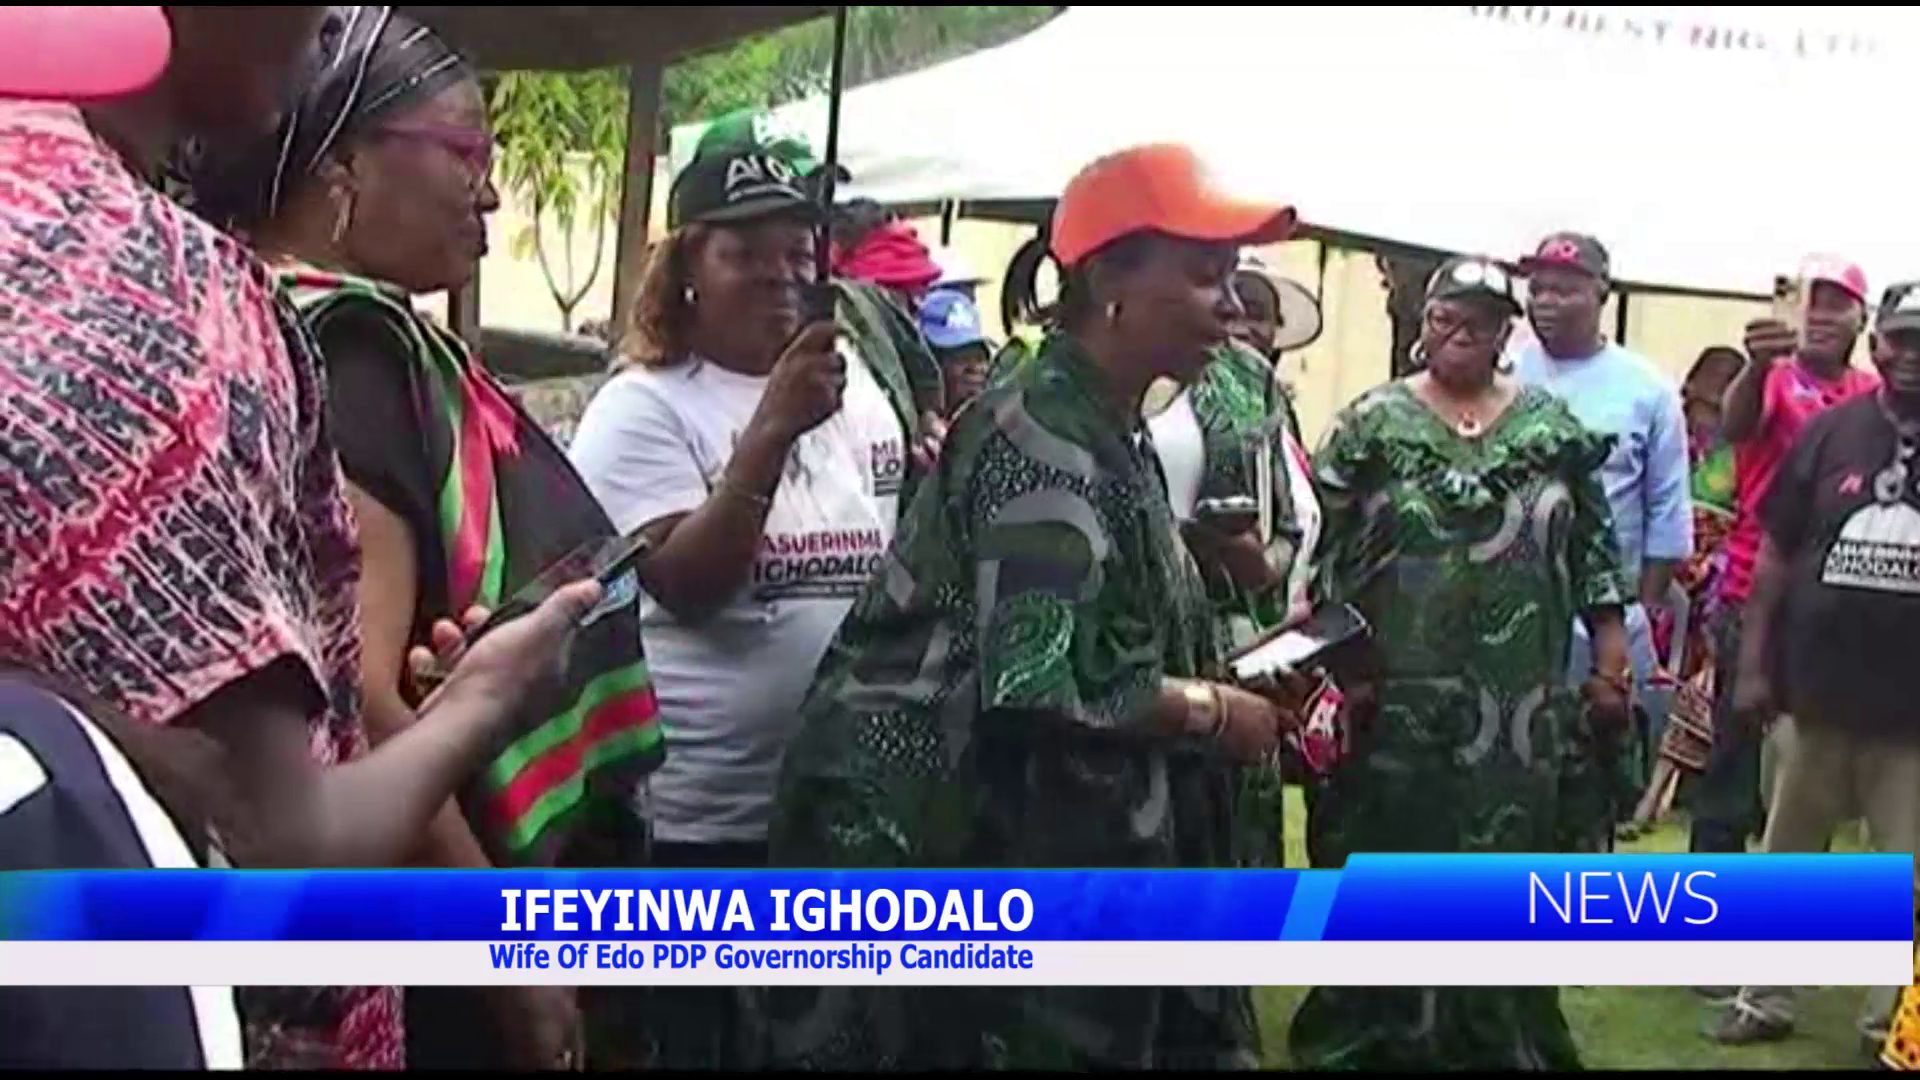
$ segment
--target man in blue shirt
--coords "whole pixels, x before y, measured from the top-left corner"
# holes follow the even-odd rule
[[[1629,608],[1627,619],[1636,689],[1644,692],[1655,664],[1646,605],[1666,607],[1675,566],[1691,554],[1693,541],[1687,438],[1683,407],[1676,386],[1649,360],[1603,338],[1600,328],[1601,313],[1611,288],[1609,255],[1598,239],[1562,232],[1547,238],[1521,265],[1529,280],[1529,316],[1536,340],[1520,351],[1514,365],[1521,382],[1541,386],[1562,397],[1585,426],[1616,439],[1612,454],[1603,468],[1603,481],[1611,506],[1625,578],[1637,584],[1641,603]],[[1577,628],[1571,672],[1590,671],[1584,628]],[[1648,746],[1656,745],[1664,716],[1651,718]]]

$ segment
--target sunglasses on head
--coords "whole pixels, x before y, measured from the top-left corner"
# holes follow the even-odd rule
[[[1503,294],[1510,292],[1510,278],[1504,269],[1492,263],[1479,261],[1467,261],[1455,266],[1450,274],[1450,280],[1459,285],[1470,287],[1484,287]]]

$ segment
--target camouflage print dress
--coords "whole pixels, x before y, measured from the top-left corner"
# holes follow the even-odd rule
[[[1073,343],[1056,337],[1027,365],[965,409],[905,519],[889,557],[832,645],[803,710],[803,729],[787,753],[770,837],[775,865],[818,867],[1187,867],[1225,864],[1232,808],[1211,744],[1162,737],[1139,727],[1164,678],[1202,674],[1217,663],[1203,588],[1178,536],[1144,425],[1110,405],[1101,374]],[[835,1069],[1215,1067],[1252,1063],[1253,1027],[1248,995],[1238,989],[775,989],[766,995],[773,1065]]]
[[[1563,677],[1574,615],[1622,604],[1607,501],[1597,479],[1609,442],[1586,431],[1561,404],[1539,389],[1526,388],[1478,440],[1462,439],[1402,382],[1369,393],[1339,417],[1315,463],[1326,520],[1321,556],[1323,596],[1355,603],[1376,627],[1366,678],[1377,688],[1378,708],[1355,716],[1353,753],[1333,778],[1310,792],[1310,830],[1316,862],[1338,867],[1351,852],[1540,852],[1566,849],[1568,809],[1560,797],[1590,758],[1583,708]],[[1295,1064],[1309,1068],[1405,1070],[1578,1068],[1578,1055],[1553,988],[1369,989],[1315,989],[1295,1017],[1290,1038]]]

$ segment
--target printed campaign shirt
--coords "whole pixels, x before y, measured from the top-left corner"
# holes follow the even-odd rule
[[[693,843],[748,842],[764,840],[780,758],[798,723],[799,706],[822,654],[892,542],[907,465],[906,438],[900,416],[862,354],[843,339],[849,381],[838,413],[794,442],[747,581],[730,603],[697,624],[683,623],[651,597],[642,598],[642,634],[667,736],[668,758],[646,784],[643,809],[658,840]],[[569,451],[573,462],[618,529],[625,532],[700,508],[719,486],[735,447],[756,411],[768,381],[693,358],[668,368],[624,370],[607,384],[585,412]]]
[[[1812,422],[1779,470],[1762,515],[1766,531],[1789,564],[1783,642],[1787,704],[1801,722],[1842,726],[1868,733],[1912,738],[1920,733],[1912,718],[1911,644],[1920,633],[1920,436],[1899,434],[1874,394],[1840,405]]]
[[[171,724],[227,685],[285,659],[309,674],[321,705],[312,717],[310,755],[324,766],[364,753],[367,740],[359,719],[358,547],[327,425],[322,376],[309,340],[257,261],[235,241],[188,213],[131,174],[70,107],[0,100],[0,523],[0,651],[84,689],[142,724]],[[250,1066],[396,1069],[404,1064],[397,990],[276,989],[245,993]]]

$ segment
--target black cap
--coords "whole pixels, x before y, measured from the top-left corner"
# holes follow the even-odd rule
[[[1875,327],[1881,333],[1920,331],[1920,282],[1909,281],[1890,286],[1884,293],[1876,316]]]
[[[1428,302],[1473,297],[1491,298],[1504,306],[1513,317],[1521,314],[1522,308],[1515,294],[1513,273],[1496,261],[1478,256],[1458,256],[1445,261],[1429,280],[1425,298]]]
[[[1541,242],[1533,255],[1522,258],[1520,265],[1522,271],[1530,275],[1539,269],[1556,267],[1576,270],[1604,282],[1611,281],[1610,256],[1605,246],[1597,239],[1591,236],[1572,232],[1561,232],[1549,236]]]
[[[780,214],[795,214],[817,222],[820,217],[819,206],[807,197],[802,178],[792,164],[778,156],[758,150],[696,157],[675,180],[669,199],[669,229],[697,223],[737,223]]]

